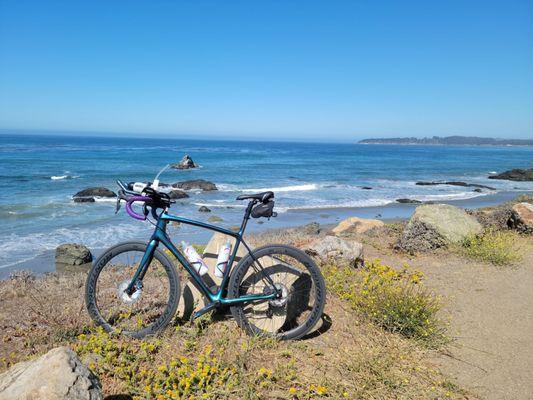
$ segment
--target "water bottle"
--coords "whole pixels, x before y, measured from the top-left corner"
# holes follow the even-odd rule
[[[205,275],[208,271],[208,267],[204,261],[194,248],[193,246],[183,240],[181,243],[182,249],[187,259],[199,275]]]
[[[223,277],[228,264],[231,248],[231,244],[228,239],[224,244],[219,247],[217,262],[215,268],[215,277]]]

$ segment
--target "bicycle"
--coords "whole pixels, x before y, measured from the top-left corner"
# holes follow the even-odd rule
[[[155,229],[148,243],[137,241],[124,242],[107,249],[94,263],[88,275],[85,288],[85,298],[87,310],[94,322],[108,332],[139,338],[157,333],[170,323],[176,312],[181,294],[180,278],[175,265],[158,246],[163,245],[177,260],[207,301],[207,305],[193,314],[193,319],[215,309],[230,307],[231,313],[238,326],[248,334],[274,337],[282,340],[297,339],[307,334],[322,316],[326,295],[324,279],[317,265],[305,252],[293,247],[280,244],[268,245],[252,250],[245,241],[243,237],[249,218],[269,218],[274,216],[274,193],[270,191],[239,196],[236,200],[249,200],[238,232],[218,226],[170,214],[169,210],[174,201],[165,193],[158,190],[158,177],[161,172],[156,177],[152,186],[147,186],[140,195],[120,180],[116,208],[117,213],[123,200],[128,214],[138,220],[154,219]],[[176,222],[214,231],[232,237],[235,241],[219,287],[210,288],[179,249],[173,244],[166,231],[168,222]],[[245,247],[247,254],[233,267],[240,245]],[[142,203],[142,213],[136,212],[133,207],[135,203]]]

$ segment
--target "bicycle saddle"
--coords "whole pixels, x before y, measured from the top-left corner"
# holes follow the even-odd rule
[[[274,193],[271,191],[268,191],[264,192],[254,194],[251,194],[241,195],[237,197],[237,200],[241,200],[252,199],[260,201],[264,203],[266,202],[270,199],[274,197]]]

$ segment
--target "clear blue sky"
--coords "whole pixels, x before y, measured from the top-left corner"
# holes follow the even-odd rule
[[[420,1],[416,2],[296,1],[42,1],[0,0],[0,128],[97,131],[108,132],[233,136],[282,138],[350,140],[363,137],[446,135],[454,134],[525,138],[533,138],[533,1]]]

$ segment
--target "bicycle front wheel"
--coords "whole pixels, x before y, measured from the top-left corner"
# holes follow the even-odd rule
[[[229,298],[236,298],[247,295],[260,294],[268,294],[277,289],[281,294],[281,298],[263,301],[253,301],[232,306],[231,311],[238,325],[250,335],[272,336],[282,340],[297,339],[308,333],[315,325],[322,315],[325,304],[326,292],[324,280],[318,266],[307,254],[293,247],[281,245],[271,245],[257,249],[241,260],[232,273],[229,285]]]
[[[129,296],[125,291],[131,281],[147,248],[147,244],[140,242],[127,242],[116,245],[104,252],[95,262],[87,277],[85,298],[88,312],[97,325],[101,326],[108,332],[117,332],[131,337],[141,338],[162,329],[170,322],[176,311],[178,305],[180,290],[179,277],[173,264],[160,250],[156,250],[140,286]]]

